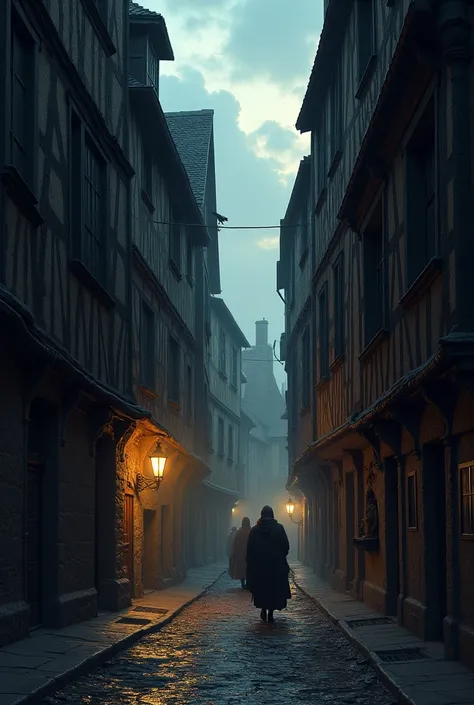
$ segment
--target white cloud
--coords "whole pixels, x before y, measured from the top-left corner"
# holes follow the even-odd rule
[[[279,235],[274,236],[270,236],[264,237],[257,241],[257,246],[262,249],[267,250],[274,250],[279,248]]]

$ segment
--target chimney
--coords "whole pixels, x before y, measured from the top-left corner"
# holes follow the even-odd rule
[[[265,318],[259,321],[256,321],[255,326],[256,324],[256,346],[268,346],[268,322]]]

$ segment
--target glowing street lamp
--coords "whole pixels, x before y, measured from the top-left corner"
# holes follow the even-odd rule
[[[150,456],[150,458],[153,474],[153,479],[147,478],[140,474],[137,474],[136,483],[136,488],[138,492],[146,490],[153,490],[158,491],[161,483],[164,479],[164,475],[167,458],[164,454],[161,447],[160,441],[158,441],[153,452]]]
[[[293,500],[289,497],[288,500],[286,504],[286,510],[289,517],[291,521],[299,526],[302,526],[303,522],[303,518],[302,518],[298,521],[294,520],[293,516],[295,508],[295,504]]]

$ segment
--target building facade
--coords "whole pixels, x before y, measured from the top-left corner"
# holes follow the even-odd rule
[[[131,373],[130,263],[131,259],[129,184],[134,172],[128,159],[127,106],[127,72],[121,60],[128,47],[127,3],[111,0],[106,5],[80,1],[74,11],[67,2],[58,13],[55,2],[19,2],[7,0],[0,7],[0,102],[3,107],[0,120],[0,290],[2,397],[0,403],[0,508],[3,519],[0,541],[0,644],[19,639],[36,625],[61,626],[97,614],[98,606],[117,609],[129,602],[130,591],[117,550],[121,511],[116,498],[117,456],[133,419],[142,414],[133,401]]]
[[[136,424],[125,449],[124,502],[129,520],[126,524],[127,576],[133,586],[133,596],[141,596],[144,589],[159,588],[182,579],[186,573],[186,533],[192,530],[185,522],[186,491],[197,484],[210,471],[206,461],[196,454],[196,409],[205,391],[194,380],[204,364],[203,350],[198,343],[197,320],[205,304],[196,294],[196,280],[201,281],[202,274],[196,272],[196,266],[202,266],[202,251],[209,243],[209,235],[188,177],[159,101],[159,61],[174,59],[164,19],[159,14],[130,3],[130,74],[129,85],[130,107],[130,155],[136,174],[132,182],[131,202],[133,243],[132,247],[133,277],[132,285],[133,363],[132,377],[134,394],[138,404],[149,412],[150,418]],[[156,452],[158,442],[158,450],[167,458],[163,480],[159,486],[154,485],[150,455]]]
[[[349,590],[380,611],[398,617],[398,622],[424,639],[444,641],[446,655],[473,665],[473,597],[469,587],[473,561],[473,353],[472,276],[469,269],[474,244],[470,235],[472,175],[470,165],[472,130],[468,115],[473,73],[470,35],[473,15],[468,3],[348,1],[327,3],[323,32],[297,125],[299,131],[311,133],[309,208],[297,196],[300,170],[282,231],[278,288],[285,291],[291,463],[290,485],[305,493],[303,558],[341,590]],[[308,211],[315,216],[307,219],[310,274],[302,283],[300,261],[303,214]],[[292,291],[300,288],[298,312],[291,312]],[[302,394],[309,400],[309,422],[303,412]]]
[[[204,543],[208,546],[208,559],[215,561],[225,556],[225,544],[232,515],[232,508],[241,496],[246,473],[245,460],[241,458],[241,435],[249,432],[245,420],[241,425],[241,392],[242,348],[248,348],[250,345],[223,300],[217,297],[211,297],[210,307],[211,311],[210,386],[208,418],[210,430],[211,465],[212,473],[203,483],[203,488],[206,494],[205,503],[209,532]]]

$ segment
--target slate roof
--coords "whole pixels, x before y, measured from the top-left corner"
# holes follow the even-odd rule
[[[209,153],[212,135],[214,110],[210,109],[203,110],[167,113],[165,115],[170,131],[188,176],[198,207],[202,209],[204,201],[209,157]]]
[[[133,17],[154,18],[162,17],[160,14],[143,7],[137,3],[132,0],[129,0],[129,15]]]

